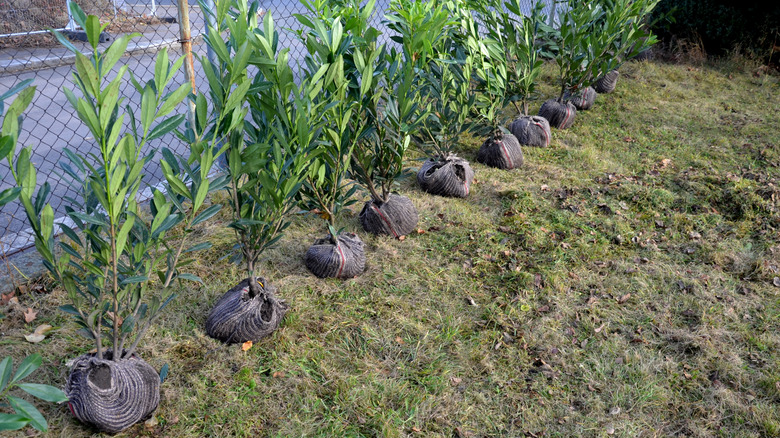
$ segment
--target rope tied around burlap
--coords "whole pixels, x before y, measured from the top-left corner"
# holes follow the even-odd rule
[[[501,169],[511,169],[522,166],[524,160],[522,150],[517,138],[513,135],[501,135],[489,137],[483,144],[479,150],[477,156],[477,161],[489,166]]]
[[[424,162],[417,174],[417,180],[422,190],[430,194],[453,197],[467,197],[474,177],[474,173],[467,161],[453,154],[449,154],[445,159],[429,159]]]
[[[206,325],[206,331],[209,336],[228,344],[250,341],[257,341],[269,335],[278,328],[284,315],[289,308],[285,302],[277,298],[275,294],[277,289],[261,277],[257,277],[258,293],[252,293],[249,284],[250,279],[245,279],[227,292],[217,301],[207,318]]]
[[[544,102],[539,112],[539,116],[547,119],[550,125],[559,129],[565,129],[570,127],[573,125],[577,110],[575,106],[569,102],[559,102],[553,98]]]
[[[619,70],[612,70],[596,80],[593,85],[593,87],[597,93],[605,94],[610,93],[614,91],[616,87],[616,83],[619,76]]]
[[[314,244],[307,250],[305,257],[305,263],[308,269],[316,276],[322,278],[332,277],[339,278],[351,278],[361,274],[364,270],[366,261],[364,250],[364,243],[355,233],[340,233],[334,242],[330,236],[315,240]]]
[[[596,91],[593,87],[586,87],[580,92],[574,92],[566,91],[564,95],[564,100],[572,103],[577,110],[589,110],[594,104],[598,93]]]
[[[549,146],[551,137],[550,123],[544,118],[540,116],[521,116],[513,121],[509,126],[509,130],[517,139],[520,145],[543,147]]]
[[[160,398],[160,378],[158,372],[138,356],[113,361],[113,353],[109,350],[103,354],[104,359],[98,359],[95,354],[86,354],[77,358],[72,366],[65,388],[65,392],[69,400],[68,406],[75,417],[85,423],[93,425],[103,431],[110,433],[118,433],[141,421],[148,419],[157,408]]]
[[[366,202],[359,215],[360,222],[364,230],[373,234],[386,234],[398,238],[406,235],[415,230],[418,222],[418,213],[412,201],[407,197],[395,194],[390,194],[387,201],[380,203],[373,199]]]

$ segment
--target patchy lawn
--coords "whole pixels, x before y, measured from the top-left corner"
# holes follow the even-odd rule
[[[119,436],[328,436],[444,437],[697,436],[749,437],[780,436],[780,99],[779,77],[754,74],[751,68],[729,63],[699,66],[635,63],[623,66],[616,93],[599,96],[593,110],[578,113],[574,128],[554,132],[550,148],[524,148],[526,166],[508,173],[474,163],[480,139],[464,142],[460,153],[471,161],[478,179],[469,199],[447,199],[424,194],[408,179],[400,190],[414,200],[420,214],[419,232],[402,241],[365,235],[369,265],[363,276],[347,281],[315,279],[304,267],[302,255],[314,239],[325,233],[321,222],[312,217],[298,217],[280,246],[268,253],[260,273],[276,284],[292,308],[279,331],[247,351],[211,340],[202,332],[206,315],[215,299],[241,279],[241,270],[228,264],[232,236],[224,227],[226,216],[202,231],[216,246],[192,264],[207,286],[187,286],[140,348],[140,354],[156,368],[171,365],[154,425],[137,425]],[[92,348],[57,307],[66,298],[60,289],[48,293],[30,292],[20,298],[21,305],[39,311],[35,322],[27,323],[13,310],[3,321],[2,351],[18,360],[34,351],[44,355],[44,366],[34,375],[37,382],[64,386],[68,360]],[[94,432],[73,419],[65,406],[40,405],[56,436],[83,436]],[[22,336],[44,322],[56,328],[41,344],[27,344]],[[357,206],[339,224],[357,232]],[[552,83],[552,65],[540,81]]]

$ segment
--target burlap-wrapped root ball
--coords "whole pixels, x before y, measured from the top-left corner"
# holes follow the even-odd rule
[[[386,234],[397,238],[408,234],[416,229],[418,221],[418,213],[413,203],[409,198],[395,194],[391,194],[386,202],[380,203],[372,199],[365,204],[359,215],[359,220],[364,230],[373,234]]]
[[[597,93],[593,87],[585,87],[581,92],[573,93],[567,91],[564,95],[564,100],[570,102],[574,105],[577,110],[588,110],[594,105]]]
[[[417,174],[417,180],[422,190],[430,194],[454,197],[467,197],[474,177],[474,173],[467,161],[451,153],[446,159],[429,159],[424,162]]]
[[[614,91],[616,87],[616,83],[619,76],[618,70],[612,70],[596,80],[593,85],[593,87],[597,93],[603,94],[610,93]]]
[[[549,145],[551,137],[551,130],[549,122],[545,118],[538,116],[521,116],[513,121],[508,127],[510,132],[517,138],[518,142],[522,145],[545,147]]]
[[[317,239],[307,251],[305,257],[305,263],[308,269],[316,276],[322,278],[332,277],[339,278],[351,278],[361,274],[364,270],[366,261],[363,241],[354,233],[341,233],[334,241],[330,236],[321,239]]]
[[[482,145],[477,154],[477,161],[491,167],[508,170],[520,167],[523,163],[523,155],[521,147],[516,137],[511,135],[490,136]]]
[[[257,277],[258,292],[254,296],[249,287],[249,279],[244,280],[223,295],[214,306],[207,318],[206,325],[207,334],[211,337],[229,344],[250,341],[257,341],[269,335],[277,329],[284,315],[289,308],[285,302],[277,298],[275,294],[277,289],[261,277]]]
[[[82,422],[93,425],[103,431],[110,433],[118,433],[141,421],[148,419],[157,408],[160,398],[160,376],[147,362],[134,355],[129,358],[116,361],[112,360],[113,355],[110,350],[103,353],[103,359],[98,359],[95,354],[88,354],[78,357],[72,366],[64,391],[69,399],[69,407],[74,416]]]
[[[550,125],[559,129],[567,129],[573,125],[577,110],[575,106],[568,102],[559,102],[553,98],[544,102],[538,115],[548,120]]]

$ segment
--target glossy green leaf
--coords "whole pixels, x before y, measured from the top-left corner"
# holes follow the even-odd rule
[[[30,383],[22,383],[18,385],[18,387],[29,394],[44,401],[55,403],[61,403],[69,400],[63,391],[50,385]]]

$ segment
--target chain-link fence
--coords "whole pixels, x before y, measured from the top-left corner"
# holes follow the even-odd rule
[[[76,29],[68,15],[67,0],[0,0],[0,94],[28,78],[32,80],[38,91],[26,115],[20,140],[20,146],[32,146],[32,160],[38,169],[39,184],[48,181],[52,188],[52,204],[56,217],[64,217],[67,197],[76,197],[77,193],[60,171],[59,163],[65,159],[65,149],[76,150],[83,154],[98,151],[89,131],[80,121],[61,90],[66,87],[72,88],[71,74],[74,69],[75,56],[56,42],[46,29]],[[176,0],[79,0],[79,4],[87,14],[98,15],[103,23],[108,23],[106,46],[117,35],[133,32],[141,34],[128,46],[126,58],[118,64],[127,64],[137,80],[144,82],[154,76],[155,53],[166,47],[173,56],[181,56],[180,32]],[[306,51],[293,32],[299,26],[294,14],[305,13],[305,7],[297,0],[262,0],[262,13],[271,12],[280,31],[279,46],[290,48],[290,61],[302,63]],[[21,204],[9,203],[0,211],[0,255],[9,255],[32,245]],[[198,56],[206,56],[206,48],[201,37],[205,30],[204,16],[196,0],[191,0],[188,8],[193,52]],[[373,25],[384,32],[385,41],[390,41],[388,29],[381,23],[390,0],[377,0]],[[180,151],[187,147],[171,134],[148,144],[149,149],[165,147]],[[151,186],[161,183],[162,177],[157,160],[152,160],[145,171],[145,183]],[[120,91],[131,107],[140,104],[130,81],[125,81]],[[196,61],[196,85],[205,87],[206,79]],[[74,40],[74,45],[85,52],[89,51],[87,42]],[[0,162],[0,175],[9,175],[6,162]],[[0,191],[11,186],[10,177],[0,182]],[[173,87],[186,80],[181,72]],[[529,10],[533,0],[527,0]]]

